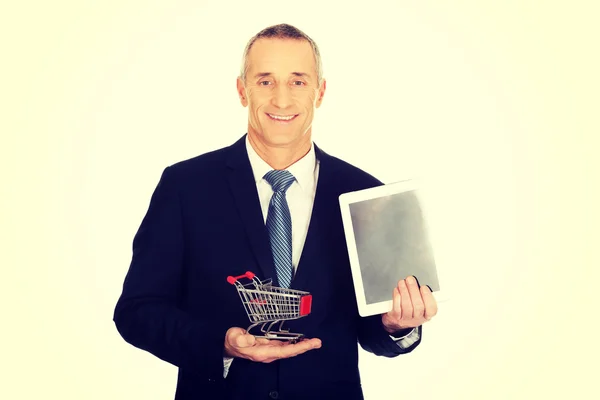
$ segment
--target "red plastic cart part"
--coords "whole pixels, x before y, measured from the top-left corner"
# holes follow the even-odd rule
[[[244,278],[253,279],[255,276],[255,274],[249,271],[248,270],[245,274],[238,276],[234,277],[232,276],[228,276],[227,278],[227,282],[233,285],[238,280],[242,278]]]
[[[311,310],[312,300],[312,295],[306,295],[301,297],[300,304],[300,316],[304,316],[310,314]]]

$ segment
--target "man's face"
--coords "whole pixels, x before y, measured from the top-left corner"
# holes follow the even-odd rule
[[[325,90],[325,81],[319,87],[315,59],[311,45],[305,40],[283,39],[259,39],[253,45],[248,56],[248,67],[245,84],[238,78],[237,87],[242,105],[249,108],[249,123],[248,132],[252,139],[265,146],[291,148],[300,146],[310,140],[311,127],[315,109],[320,106]]]

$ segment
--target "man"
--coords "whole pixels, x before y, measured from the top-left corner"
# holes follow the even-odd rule
[[[236,85],[241,103],[250,110],[247,134],[232,145],[165,168],[134,241],[132,261],[113,317],[118,330],[127,342],[180,368],[175,399],[362,399],[358,361],[358,345],[375,354],[391,358],[412,351],[421,342],[422,324],[436,315],[437,306],[428,287],[419,287],[414,278],[400,279],[392,294],[394,306],[387,314],[363,318],[358,315],[338,201],[339,194],[382,184],[368,174],[322,151],[310,139],[314,110],[320,106],[326,90],[318,48],[312,39],[294,27],[283,24],[267,28],[250,40],[244,55],[244,64]],[[294,344],[257,338],[244,330],[250,322],[235,288],[226,281],[227,277],[243,275],[249,269],[261,279],[272,278],[276,285],[311,292],[314,300],[310,315],[286,323],[291,332],[302,332],[309,338]]]

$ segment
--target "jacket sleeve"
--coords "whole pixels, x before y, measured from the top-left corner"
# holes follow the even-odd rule
[[[132,260],[124,281],[122,293],[115,307],[113,320],[119,333],[126,342],[180,368],[184,369],[210,381],[222,379],[223,371],[223,351],[225,331],[215,329],[200,318],[190,315],[178,307],[183,271],[184,237],[183,233],[182,212],[176,182],[172,173],[172,166],[164,170],[160,180],[152,196],[148,210],[134,238]]]
[[[374,315],[367,317],[359,317],[358,328],[358,339],[359,343],[363,349],[376,355],[391,358],[403,354],[410,353],[421,343],[422,331],[422,325],[415,329],[408,329],[405,331],[395,333],[394,336],[406,338],[402,340],[396,339],[395,341],[392,337],[384,328],[381,315]]]

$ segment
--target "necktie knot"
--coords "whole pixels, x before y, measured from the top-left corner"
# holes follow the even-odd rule
[[[274,192],[280,192],[285,193],[290,186],[294,182],[295,178],[289,171],[285,170],[272,170],[265,174],[264,179],[271,185]]]

